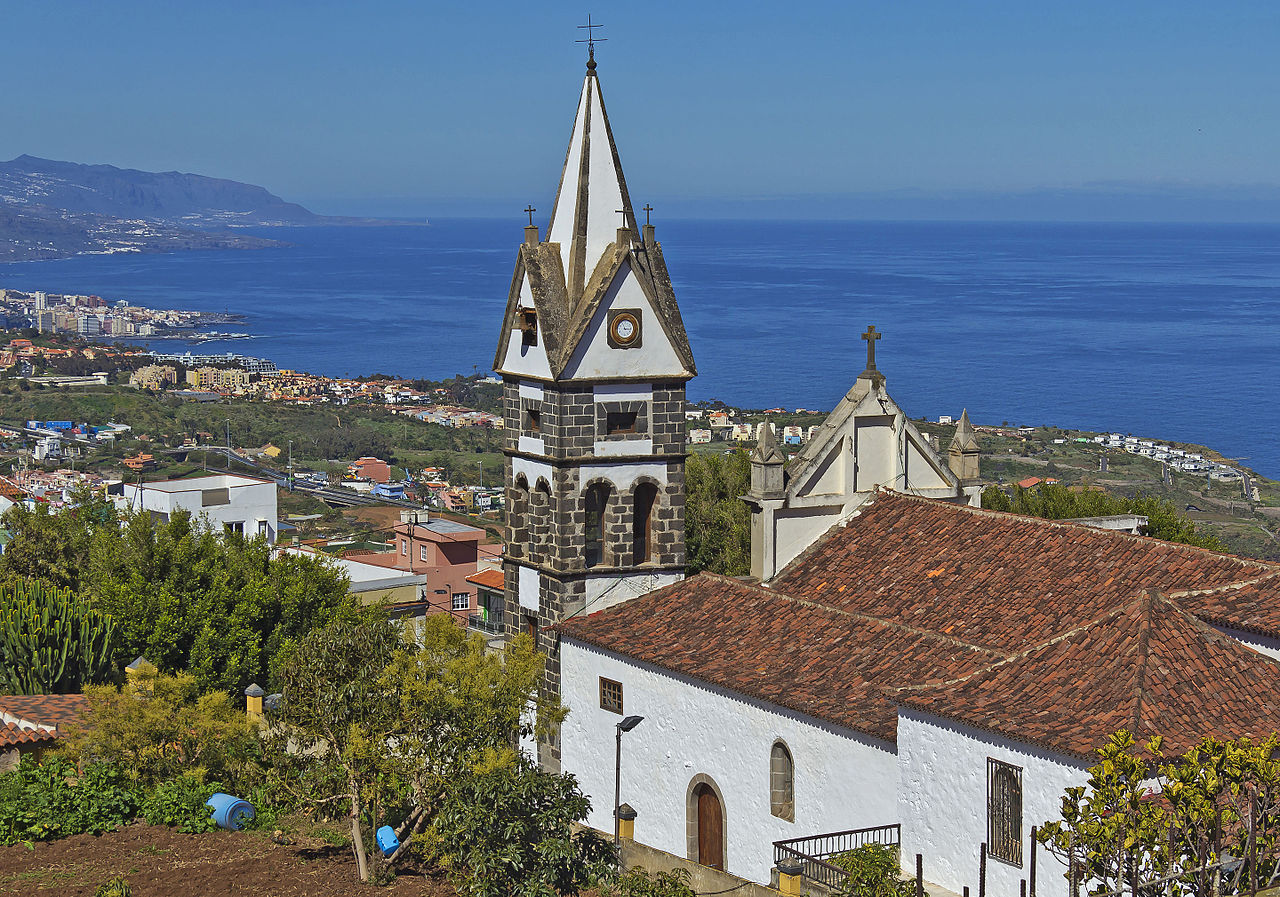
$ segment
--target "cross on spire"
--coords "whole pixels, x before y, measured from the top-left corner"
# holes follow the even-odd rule
[[[653,210],[652,206],[648,204],[641,209],[646,212],[646,225],[650,225],[649,214]]]
[[[866,331],[861,335],[861,339],[867,342],[867,365],[866,370],[870,372],[877,371],[875,359],[875,341],[880,340],[883,334],[876,332],[875,325],[869,325]]]
[[[533,225],[532,214],[537,210],[529,204],[524,210],[528,214],[529,218],[529,225]]]
[[[602,28],[605,26],[593,22],[591,15],[589,14],[587,24],[577,26],[578,29],[586,29],[588,32],[588,39],[579,39],[574,42],[581,43],[588,43],[589,53],[588,69],[594,69],[595,65],[594,56],[594,44],[597,42],[604,42],[608,40],[604,38],[594,38],[594,28],[598,27]]]

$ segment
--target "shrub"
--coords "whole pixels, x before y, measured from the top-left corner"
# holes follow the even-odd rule
[[[90,764],[78,779],[74,765],[58,756],[39,763],[25,756],[17,769],[0,776],[0,844],[14,844],[22,841],[51,840],[73,834],[88,833],[99,834],[127,824],[135,817],[138,807],[138,795],[121,767],[105,763]]]
[[[95,892],[95,897],[131,897],[132,894],[131,887],[126,879],[122,876],[116,876],[102,883]]]
[[[212,811],[205,803],[215,793],[221,790],[219,783],[204,783],[194,776],[184,775],[176,779],[160,784],[142,802],[141,814],[148,824],[175,827],[182,833],[199,833],[212,831],[218,828],[212,817]]]
[[[154,667],[146,667],[121,689],[105,686],[87,688],[88,708],[82,726],[71,727],[66,747],[71,756],[83,762],[113,762],[130,771],[137,782],[148,787],[188,775],[198,780],[217,780],[238,788],[252,782],[258,774],[261,747],[257,729],[226,693],[198,694],[197,679],[186,674],[171,676],[157,673]]]
[[[832,864],[848,872],[849,876],[839,893],[844,897],[912,897],[915,889],[914,881],[902,879],[897,847],[873,843],[869,843],[837,855],[829,860]]]
[[[681,869],[674,869],[665,872],[661,871],[651,874],[642,868],[636,867],[620,875],[613,881],[605,885],[602,891],[610,897],[695,897],[688,871]]]

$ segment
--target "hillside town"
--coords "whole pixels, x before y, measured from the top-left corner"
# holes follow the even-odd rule
[[[688,398],[700,342],[687,327],[650,204],[633,203],[604,99],[591,19],[579,92],[547,92],[573,119],[563,166],[539,174],[556,195],[544,222],[530,203],[501,250],[515,250],[505,307],[474,318],[495,347],[492,371],[442,380],[314,375],[242,355],[158,354],[100,341],[191,328],[204,319],[75,296],[3,293],[13,323],[0,350],[0,890],[99,894],[214,892],[528,897],[1256,897],[1280,886],[1280,484],[1204,447],[1141,435],[973,422],[967,408],[934,420],[914,415],[877,343],[920,338],[861,321],[848,333],[855,360],[831,409],[747,409]]]

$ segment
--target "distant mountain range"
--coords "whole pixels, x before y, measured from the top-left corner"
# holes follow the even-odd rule
[[[299,205],[282,200],[262,187],[181,172],[152,172],[48,160],[26,155],[0,164],[0,261],[56,258],[85,253],[160,252],[182,249],[244,249],[283,245],[278,241],[233,232],[230,228],[252,226],[307,225],[334,223],[334,219],[318,216]]]

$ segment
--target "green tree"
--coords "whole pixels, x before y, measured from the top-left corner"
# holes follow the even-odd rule
[[[381,860],[367,854],[367,833],[385,823],[397,828],[403,846],[388,859],[396,863],[410,841],[407,835],[424,830],[438,816],[455,783],[468,779],[479,765],[513,765],[519,737],[545,735],[564,717],[558,702],[539,691],[546,661],[527,636],[519,636],[499,654],[489,652],[481,635],[467,635],[445,614],[423,620],[417,645],[404,642],[399,628],[389,621],[382,607],[345,612],[339,619],[311,633],[286,652],[282,673],[284,685],[280,733],[302,751],[279,755],[280,777],[298,794],[319,803],[343,802],[349,809],[353,848],[361,878],[367,880]]]
[[[105,681],[112,671],[112,643],[115,633],[114,620],[108,615],[100,614],[68,589],[49,586],[33,580],[18,580],[7,585],[0,585],[0,690],[10,694],[49,694],[78,693],[86,683]]]
[[[284,684],[282,707],[277,719],[282,724],[281,737],[292,741],[305,759],[297,768],[296,778],[306,781],[307,791],[315,802],[345,801],[349,806],[352,844],[360,880],[368,881],[371,873],[364,831],[380,819],[376,808],[386,800],[379,792],[390,754],[388,743],[400,726],[398,696],[383,688],[382,676],[397,654],[407,649],[399,628],[382,613],[350,613],[306,634],[297,644],[286,649],[281,676]],[[286,763],[285,750],[273,750]]]
[[[1061,802],[1061,820],[1047,822],[1037,830],[1040,842],[1066,863],[1069,877],[1074,872],[1076,882],[1089,883],[1090,893],[1099,894],[1120,888],[1134,869],[1164,869],[1168,856],[1163,853],[1167,824],[1164,808],[1154,801],[1148,781],[1155,773],[1147,759],[1136,752],[1137,744],[1128,730],[1115,733],[1098,752],[1099,762],[1090,768],[1087,786],[1068,788]],[[1157,737],[1147,744],[1148,756],[1159,756],[1160,741]]]
[[[574,895],[611,869],[614,857],[612,845],[590,830],[573,831],[574,824],[586,818],[591,806],[571,775],[544,772],[521,755],[512,762],[493,762],[452,783],[447,800],[432,829],[450,873],[451,880],[460,897],[557,897]]]
[[[1015,486],[1011,493],[993,485],[982,491],[982,508],[1050,519],[1064,519],[1129,514],[1147,515],[1149,521],[1143,533],[1166,541],[1182,543],[1217,551],[1225,550],[1225,546],[1213,534],[1199,533],[1190,519],[1179,512],[1170,501],[1141,493],[1133,497],[1124,497],[1101,491],[1073,492],[1061,483],[1045,483],[1030,489]]]
[[[0,572],[35,577],[73,589],[90,607],[115,619],[117,630],[112,661],[117,669],[140,654],[166,671],[191,671],[203,690],[216,689],[239,693],[252,682],[270,683],[272,658],[282,647],[331,617],[337,607],[349,599],[346,576],[317,558],[286,554],[274,559],[266,542],[198,528],[186,512],[162,522],[144,513],[115,514],[111,506],[86,495],[77,497],[77,505],[56,513],[11,509],[5,520],[14,525],[14,538],[0,561]]]
[[[728,455],[714,454],[691,454],[686,463],[686,540],[687,566],[690,572],[707,571],[731,576],[748,574],[750,570],[750,514],[741,498],[750,487],[750,463],[746,453],[740,450]]]

